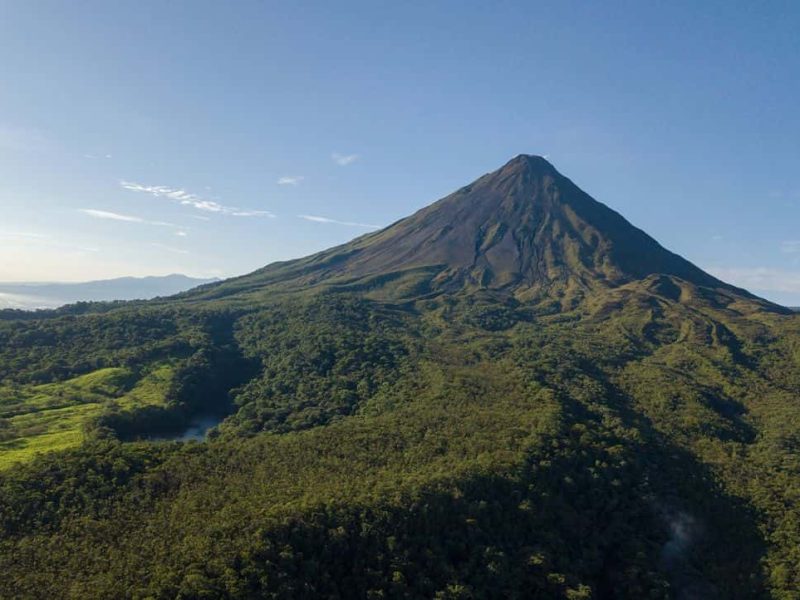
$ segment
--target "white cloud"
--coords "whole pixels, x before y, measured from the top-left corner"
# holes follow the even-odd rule
[[[362,227],[374,229],[378,229],[382,226],[356,222],[342,221],[325,217],[312,215],[298,215],[298,218],[313,222],[333,224],[349,226]]]
[[[337,153],[332,153],[331,157],[334,162],[341,166],[345,166],[349,165],[354,162],[359,158],[359,154],[351,154],[345,155]]]
[[[239,217],[259,217],[274,218],[277,216],[275,214],[269,211],[258,210],[248,211],[243,211],[238,210],[228,213],[232,216]]]
[[[132,191],[146,193],[159,198],[165,198],[185,206],[189,206],[202,211],[219,214],[242,217],[262,216],[267,217],[274,217],[275,215],[269,211],[245,210],[223,205],[215,201],[206,199],[182,189],[163,186],[152,186],[122,180],[119,185],[123,188]]]
[[[280,177],[277,181],[277,185],[290,185],[295,186],[302,182],[304,178],[303,176],[286,176]]]
[[[143,219],[138,217],[101,210],[93,209],[79,209],[79,212],[83,213],[91,217],[99,219],[104,219],[128,222],[143,223],[147,222]]]
[[[175,232],[175,235],[179,237],[187,237],[188,233],[185,231],[180,230]]]
[[[164,197],[182,204],[193,206],[201,210],[212,212],[223,212],[224,207],[218,203],[203,199],[182,189],[159,186],[145,185],[133,182],[121,181],[120,184],[122,188],[132,191],[147,193],[156,197]]]
[[[711,274],[720,279],[746,289],[775,292],[783,292],[800,293],[800,271],[790,271],[782,269],[763,267],[753,268],[713,268],[707,269]]]
[[[143,224],[173,228],[183,230],[188,229],[182,226],[162,221],[152,221],[144,219],[140,217],[96,209],[78,209],[78,211],[93,218]]]
[[[789,241],[785,241],[781,242],[781,248],[782,252],[787,253],[800,253],[800,241],[796,240],[791,240]]]

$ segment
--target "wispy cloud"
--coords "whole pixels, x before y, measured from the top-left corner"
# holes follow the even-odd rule
[[[349,165],[354,162],[359,158],[359,154],[347,154],[333,153],[331,156],[332,160],[337,164],[341,166],[345,166]]]
[[[763,267],[753,268],[709,268],[709,272],[718,278],[743,288],[762,291],[800,293],[800,271],[791,271],[782,269]]]
[[[145,223],[144,219],[138,217],[96,209],[79,209],[80,212],[94,218],[128,222]]]
[[[800,240],[790,240],[781,242],[781,249],[783,253],[791,254],[796,253],[800,253]]]
[[[173,253],[184,254],[189,254],[189,251],[164,244],[156,242],[149,244],[153,247],[168,251]]]
[[[157,226],[174,228],[184,230],[184,227],[170,223],[161,221],[152,221],[136,216],[96,209],[78,209],[79,212],[96,219],[120,221],[122,222],[137,223]]]
[[[259,217],[274,218],[277,216],[270,211],[260,210],[240,210],[236,209],[231,212],[225,213],[236,217]]]
[[[136,192],[145,193],[160,198],[165,198],[185,206],[189,206],[202,211],[219,214],[240,217],[274,217],[273,212],[262,210],[247,210],[224,205],[212,200],[205,199],[197,195],[180,188],[173,188],[166,186],[155,186],[136,183],[122,180],[119,185],[124,189]]]
[[[188,233],[185,231],[180,230],[175,232],[175,235],[179,237],[187,237]]]
[[[357,222],[343,221],[321,216],[311,215],[298,215],[299,218],[309,221],[321,223],[334,224],[347,226],[362,227],[374,229],[380,229],[381,225],[376,225]]]
[[[122,188],[132,191],[146,193],[158,197],[163,197],[178,202],[183,205],[192,206],[197,209],[212,212],[225,212],[226,207],[216,202],[204,199],[183,189],[160,186],[145,185],[122,180],[120,184]]]
[[[277,181],[277,185],[288,185],[295,186],[302,182],[304,178],[303,176],[286,176],[280,177]]]

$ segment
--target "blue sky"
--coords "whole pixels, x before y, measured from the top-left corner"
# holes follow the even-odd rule
[[[522,153],[542,154],[586,191],[703,268],[775,300],[800,305],[800,10],[798,2],[535,2],[511,1],[307,2],[163,0],[107,1],[5,0],[0,5],[0,280],[73,280],[179,272],[201,276],[229,276],[332,246],[406,215]]]

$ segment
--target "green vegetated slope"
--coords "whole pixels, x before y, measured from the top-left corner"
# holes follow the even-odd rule
[[[17,463],[0,473],[0,597],[89,598],[799,598],[800,574],[800,318],[704,274],[584,195],[539,158],[521,157],[399,224],[345,246],[167,300],[35,319],[0,320],[1,407],[25,453],[0,445],[0,460]],[[206,443],[147,442],[144,437],[178,430],[196,414],[227,414]],[[33,456],[37,437],[14,420],[42,418],[41,431],[79,431],[67,450]]]

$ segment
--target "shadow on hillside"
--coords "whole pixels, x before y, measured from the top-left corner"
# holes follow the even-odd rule
[[[701,599],[752,599],[766,596],[758,564],[764,548],[752,513],[714,485],[712,476],[687,453],[659,437],[642,418],[619,406],[627,425],[645,432],[644,443],[609,430],[594,407],[563,398],[567,418],[562,432],[547,441],[509,476],[482,474],[430,486],[395,501],[379,500],[367,505],[323,506],[264,531],[261,540],[237,559],[240,583],[254,595],[305,598],[560,598],[606,600],[650,598]],[[219,580],[219,573],[207,572],[208,581]]]
[[[602,415],[611,408],[624,425],[641,433],[641,441],[623,441],[633,452],[650,500],[651,511],[657,516],[666,538],[659,555],[658,565],[666,574],[670,583],[673,597],[683,600],[748,599],[767,597],[761,564],[767,546],[758,528],[758,516],[754,509],[741,500],[725,492],[717,482],[715,474],[688,451],[657,430],[649,418],[630,408],[629,399],[622,391],[601,378],[605,391],[604,397],[587,404],[568,400],[575,422],[602,422]],[[614,598],[613,594],[604,593],[603,597]]]

